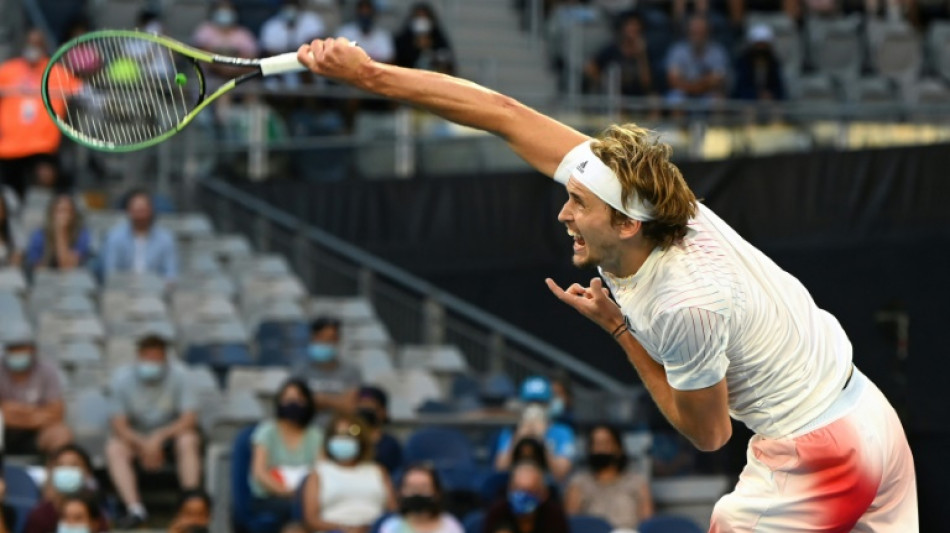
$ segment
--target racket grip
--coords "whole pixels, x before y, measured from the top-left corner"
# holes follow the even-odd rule
[[[307,68],[298,61],[296,52],[291,52],[266,58],[260,60],[260,69],[263,76],[269,76],[277,74],[299,72],[307,70]]]

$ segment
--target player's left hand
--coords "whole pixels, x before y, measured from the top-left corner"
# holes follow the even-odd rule
[[[584,287],[578,284],[573,284],[565,291],[550,278],[545,280],[548,287],[557,298],[600,326],[609,333],[614,331],[625,323],[621,308],[611,299],[609,291],[603,285],[603,281],[598,277],[592,279],[589,287]]]

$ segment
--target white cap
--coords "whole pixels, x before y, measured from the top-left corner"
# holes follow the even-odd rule
[[[747,33],[747,40],[752,43],[762,42],[771,43],[774,38],[774,33],[772,28],[765,24],[757,24],[751,27],[750,27]]]

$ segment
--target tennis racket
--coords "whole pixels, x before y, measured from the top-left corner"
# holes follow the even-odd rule
[[[162,142],[183,129],[207,106],[242,83],[261,77],[307,70],[298,61],[294,52],[261,59],[243,59],[212,54],[189,46],[168,37],[130,30],[103,30],[85,34],[66,43],[53,54],[42,77],[42,95],[46,109],[59,129],[76,142],[94,149],[109,152],[129,152],[149,147]],[[202,65],[221,65],[249,69],[206,95],[206,81]]]

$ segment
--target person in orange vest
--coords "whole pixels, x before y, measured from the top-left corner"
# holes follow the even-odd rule
[[[57,154],[61,141],[61,134],[44,109],[40,88],[43,73],[49,61],[43,34],[39,30],[33,29],[28,32],[21,55],[0,64],[0,181],[11,187],[22,197],[39,163],[51,163],[56,166]],[[79,81],[63,71],[50,79],[61,80],[58,89],[72,91],[78,89]]]

